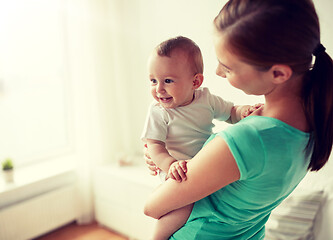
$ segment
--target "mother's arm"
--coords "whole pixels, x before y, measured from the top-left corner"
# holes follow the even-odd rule
[[[144,212],[147,215],[157,219],[174,210],[182,207],[199,200],[211,194],[225,186],[239,179],[240,175],[238,167],[232,154],[231,153],[227,144],[221,137],[217,136],[211,141],[191,160],[187,164],[187,180],[179,183],[171,179],[168,180],[154,191],[148,199],[145,205]]]

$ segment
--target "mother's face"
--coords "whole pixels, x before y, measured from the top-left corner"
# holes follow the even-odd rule
[[[231,51],[229,46],[226,41],[226,37],[222,34],[216,34],[214,40],[215,50],[218,61],[218,65],[215,73],[223,78],[227,78],[231,85],[243,91],[247,94],[256,95],[263,95],[269,93],[275,86],[270,80],[270,72],[258,71],[254,66],[250,65],[243,61],[236,55]]]

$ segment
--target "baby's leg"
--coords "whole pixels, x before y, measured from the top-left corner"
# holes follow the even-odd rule
[[[181,208],[173,211],[165,215],[158,220],[156,224],[154,233],[153,238],[153,240],[166,240],[175,232],[185,224],[189,217],[191,213],[194,204],[191,204]]]

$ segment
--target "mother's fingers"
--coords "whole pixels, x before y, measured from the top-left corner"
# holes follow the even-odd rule
[[[158,173],[159,169],[154,162],[150,159],[146,157],[144,157],[146,163],[149,171],[151,175],[156,176]]]
[[[156,164],[150,159],[146,157],[144,158],[146,163],[147,164],[151,166],[156,166]]]
[[[143,152],[145,157],[150,159],[150,155],[147,147],[146,147],[143,149]],[[146,146],[146,145],[145,145]]]
[[[144,154],[145,157],[149,159],[151,158],[148,151],[147,150]]]
[[[150,175],[156,176],[158,174],[158,170],[157,170],[154,168],[155,169],[149,168],[149,171]]]
[[[151,164],[147,162],[148,168],[149,171],[151,175],[155,176],[157,175],[159,170],[157,166],[155,164]],[[149,160],[149,162],[153,162],[151,161]]]

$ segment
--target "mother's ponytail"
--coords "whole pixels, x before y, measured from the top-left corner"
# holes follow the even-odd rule
[[[312,152],[311,159],[308,169],[312,171],[316,171],[322,168],[328,160],[332,149],[333,139],[333,63],[331,57],[326,52],[324,48],[320,43],[313,52],[315,58],[315,62],[312,69],[308,71],[304,80],[302,96],[304,104],[304,108],[312,133],[307,147],[308,153]]]

